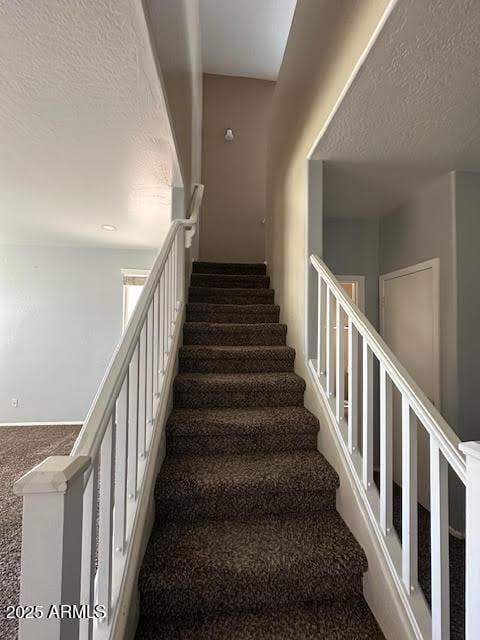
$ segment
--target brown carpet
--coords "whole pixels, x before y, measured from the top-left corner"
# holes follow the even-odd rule
[[[316,449],[318,421],[304,406],[305,381],[294,373],[295,350],[286,346],[287,327],[278,323],[279,313],[264,265],[194,264],[182,348],[179,355],[179,372],[174,383],[174,408],[167,424],[167,456],[158,478],[155,493],[156,521],[140,574],[141,615],[137,640],[309,640],[377,639],[384,638],[362,596],[362,577],[367,567],[366,556],[334,508],[338,476]]]
[[[50,455],[63,455],[69,453],[80,427],[68,426],[48,426],[20,427],[0,427],[0,457],[1,461],[0,472],[0,639],[5,640],[15,640],[17,636],[17,622],[5,619],[6,606],[19,603],[19,580],[21,547],[22,499],[13,494],[13,485],[15,481],[34,466]]]

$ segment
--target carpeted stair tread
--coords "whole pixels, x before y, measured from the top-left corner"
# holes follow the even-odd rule
[[[200,455],[183,458],[167,457],[158,476],[155,493],[157,515],[161,518],[190,521],[205,518],[220,519],[251,518],[266,515],[280,515],[290,513],[312,513],[335,509],[336,490],[339,485],[337,474],[323,457],[315,451],[269,454],[228,455],[211,458]]]
[[[183,330],[183,345],[203,345],[246,346],[261,345],[265,346],[274,345],[285,345],[286,341],[287,327],[285,324],[272,323],[254,324],[233,324],[198,322],[185,322]]]
[[[293,371],[295,358],[295,349],[285,346],[241,346],[193,345],[181,347],[179,353],[179,367],[181,372],[228,373],[271,372],[284,372]]]
[[[303,407],[275,407],[238,409],[174,409],[167,423],[167,453],[178,456],[199,454],[208,455],[263,453],[276,453],[292,451],[317,451],[318,419]]]
[[[271,303],[263,304],[237,304],[227,303],[223,304],[218,303],[206,302],[191,302],[187,303],[186,316],[187,323],[194,322],[232,323],[236,324],[240,323],[254,323],[258,324],[269,323],[277,323],[279,319],[280,307]]]
[[[223,409],[181,409],[175,408],[168,419],[167,428],[167,435],[180,437],[187,436],[221,436],[265,434],[283,434],[287,432],[292,434],[309,433],[317,434],[319,427],[318,419],[304,407],[294,406],[274,407]]]
[[[259,288],[225,288],[203,287],[190,286],[189,291],[189,298],[190,302],[203,302],[221,304],[266,304],[274,302],[274,293],[273,289]]]
[[[193,268],[184,328],[184,342],[179,353],[179,371],[173,383],[173,409],[166,426],[166,455],[155,488],[155,522],[139,577],[141,616],[137,640],[221,640],[311,640],[315,638],[360,640],[383,638],[362,596],[362,577],[368,566],[364,553],[334,508],[339,476],[317,451],[318,421],[304,406],[305,381],[293,372],[295,351],[286,345],[286,326],[279,323],[279,312],[264,264],[234,264],[195,262]]]
[[[192,273],[226,274],[258,274],[262,275],[266,274],[266,265],[263,263],[223,263],[199,261],[194,261],[192,267]]]
[[[267,275],[217,274],[206,273],[204,274],[192,273],[191,278],[191,286],[200,287],[229,288],[269,288],[270,279]]]
[[[154,529],[140,574],[139,585],[144,615],[175,619],[179,616],[195,616],[199,614],[259,610],[270,607],[283,607],[311,601],[328,602],[362,594],[362,576],[368,565],[362,550],[336,511],[326,511],[320,516],[271,517],[246,521],[238,520],[222,521],[210,520],[187,523],[166,522]]]
[[[137,632],[136,640],[203,640],[384,640],[383,635],[363,598],[358,597],[336,602],[306,605],[279,609],[275,608],[255,612],[244,612],[227,615],[216,615],[168,623],[162,623],[145,617]]]
[[[303,406],[303,396],[305,388],[305,383],[303,379],[294,373],[243,373],[239,374],[221,373],[202,374],[198,373],[179,373],[174,382],[174,402],[176,407],[187,408],[273,406]]]

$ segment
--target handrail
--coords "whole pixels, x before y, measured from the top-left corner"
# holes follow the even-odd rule
[[[158,252],[149,276],[146,281],[136,306],[128,323],[126,329],[117,346],[80,432],[72,448],[71,455],[86,455],[94,457],[98,452],[107,427],[107,422],[118,394],[134,351],[154,295],[158,275],[162,272],[179,227],[193,228],[191,232],[194,236],[203,194],[204,186],[199,184],[194,186],[189,208],[189,218],[176,220],[172,222],[162,246]]]
[[[377,358],[384,363],[389,375],[402,393],[408,397],[410,404],[429,433],[437,440],[442,452],[462,482],[466,484],[466,462],[464,456],[459,452],[460,439],[404,367],[399,361],[368,319],[350,299],[326,265],[318,255],[312,255],[310,259],[313,266],[317,272],[321,273],[331,290],[335,292],[335,297],[340,301],[343,308],[352,319],[359,334],[367,340],[370,348]]]
[[[102,606],[104,617],[96,622],[90,617],[69,622],[69,629],[64,632],[65,621],[60,620],[20,620],[19,640],[45,640],[66,635],[75,640],[122,637],[120,629],[126,624],[125,610],[129,608],[143,537],[143,530],[160,451],[162,431],[168,416],[169,401],[185,309],[185,294],[192,252],[188,253],[187,232],[192,238],[197,228],[204,185],[195,185],[189,207],[190,218],[172,221],[133,313],[113,355],[87,417],[69,456],[49,457],[14,484],[14,491],[24,497],[21,580],[20,598],[22,604],[33,602],[45,607],[52,602],[67,602],[77,605]]]
[[[175,220],[171,225],[164,242],[155,259],[154,264],[124,333],[118,344],[98,390],[84,424],[72,448],[71,455],[85,455],[94,456],[98,451],[106,429],[107,424],[106,420],[112,411],[114,402],[117,397],[130,360],[131,359],[151,302],[153,297],[158,275],[164,269],[167,257],[177,231],[179,227],[188,224],[188,220]]]

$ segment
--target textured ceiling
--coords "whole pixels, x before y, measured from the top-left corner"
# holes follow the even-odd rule
[[[452,169],[480,171],[480,0],[399,0],[323,136],[319,142],[313,156],[326,160],[325,183],[325,204],[328,215],[351,217],[377,216],[386,213],[406,199],[422,184],[438,174]]]
[[[202,32],[202,50],[204,71],[208,73],[276,80],[281,64],[297,0],[200,0],[200,13]]]
[[[0,242],[13,243],[143,246],[158,246],[169,219],[170,186],[177,175],[171,131],[139,0],[8,0],[0,3]],[[103,223],[117,225],[118,232],[110,233],[100,230]]]

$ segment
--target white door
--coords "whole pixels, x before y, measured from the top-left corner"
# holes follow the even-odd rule
[[[431,401],[440,409],[439,358],[439,259],[434,259],[380,277],[380,320],[382,336],[400,361]],[[418,490],[420,503],[429,509],[429,448],[428,437],[424,429],[419,425],[418,434]],[[393,430],[394,481],[401,486],[401,468],[402,454],[401,431],[401,410],[399,394],[394,394]]]

